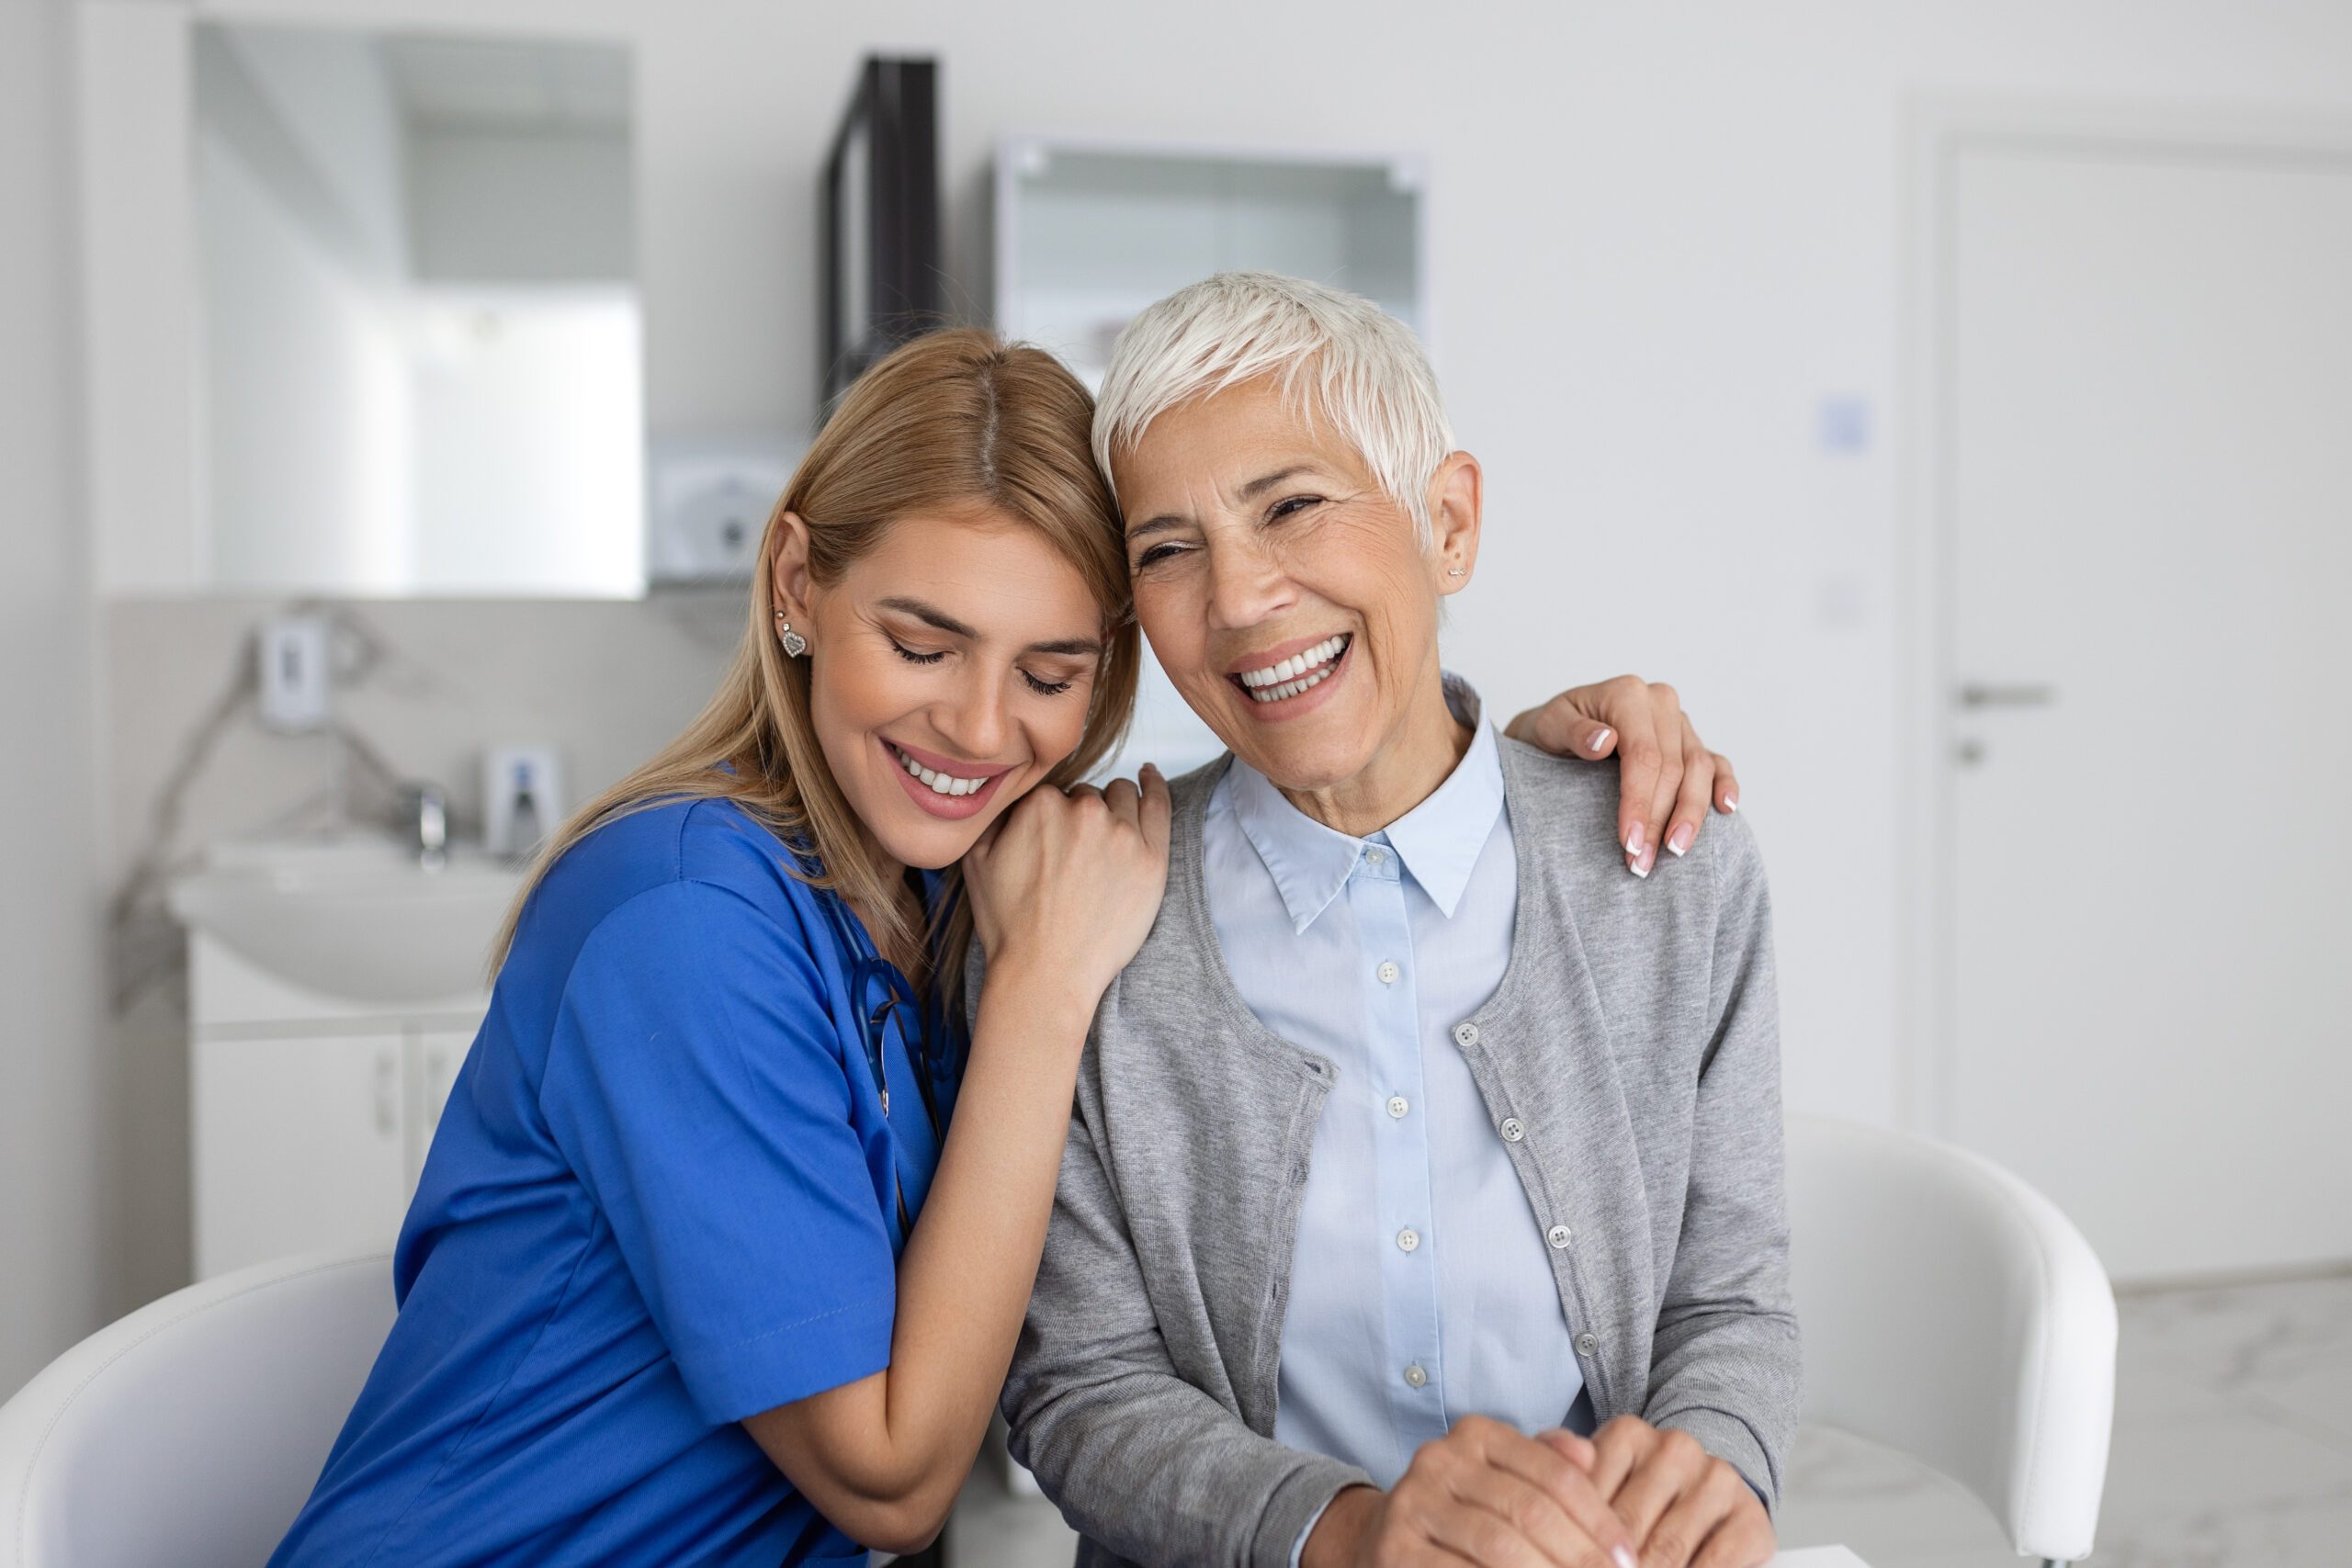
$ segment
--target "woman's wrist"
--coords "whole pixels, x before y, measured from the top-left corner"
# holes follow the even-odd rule
[[[1370,1485],[1351,1485],[1337,1493],[1315,1523],[1300,1555],[1300,1568],[1350,1568],[1357,1560],[1364,1534],[1376,1514],[1385,1495]]]
[[[999,959],[991,955],[983,981],[980,1010],[985,1021],[1009,1026],[1021,1037],[1068,1043],[1084,1039],[1103,988],[1071,974],[1067,966],[1045,958],[1030,960],[1016,950]]]

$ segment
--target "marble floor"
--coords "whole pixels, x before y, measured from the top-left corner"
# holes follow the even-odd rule
[[[2352,1568],[2352,1273],[2322,1279],[2127,1293],[2122,1298],[2116,1424],[2098,1549],[2090,1562],[2105,1568]],[[1902,1456],[1826,1429],[1802,1434],[1790,1470],[1780,1536],[1790,1546],[1843,1542],[1874,1568],[2014,1568],[2018,1562],[1990,1518],[1965,1491]],[[967,1488],[949,1533],[949,1568],[1059,1568],[1069,1562],[1074,1539],[1048,1504],[1007,1495],[998,1466],[984,1461]]]

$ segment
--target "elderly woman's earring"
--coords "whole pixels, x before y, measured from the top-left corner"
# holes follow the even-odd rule
[[[797,658],[806,651],[808,646],[807,639],[795,631],[782,611],[778,609],[775,613],[780,638],[785,651],[788,657]]]
[[[1466,576],[1466,569],[1457,568],[1448,568],[1448,576],[1455,578],[1461,578]]]

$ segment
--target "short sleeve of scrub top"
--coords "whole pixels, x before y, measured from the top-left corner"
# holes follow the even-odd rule
[[[730,1422],[878,1371],[888,1363],[895,1287],[893,1249],[851,1112],[841,1045],[828,1021],[824,987],[803,934],[721,885],[682,879],[645,890],[605,915],[582,947],[563,990],[539,1095],[548,1127],[595,1201],[699,1412],[711,1422]]]

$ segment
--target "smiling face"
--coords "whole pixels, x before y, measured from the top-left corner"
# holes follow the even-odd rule
[[[1451,768],[1455,735],[1441,690],[1436,632],[1439,599],[1465,582],[1476,544],[1479,478],[1476,461],[1458,452],[1446,459],[1430,489],[1433,547],[1423,549],[1408,512],[1383,491],[1358,450],[1261,378],[1180,406],[1154,419],[1133,449],[1114,464],[1138,621],[1173,682],[1222,741],[1287,793],[1348,800],[1347,817],[1409,809]]]
[[[830,585],[815,585],[807,570],[806,533],[791,516],[775,561],[775,600],[808,643],[811,720],[830,770],[845,799],[885,854],[899,864],[939,869],[957,860],[994,819],[1080,745],[1102,655],[1102,612],[1080,572],[1035,529],[1000,512],[975,509],[898,519]]]

